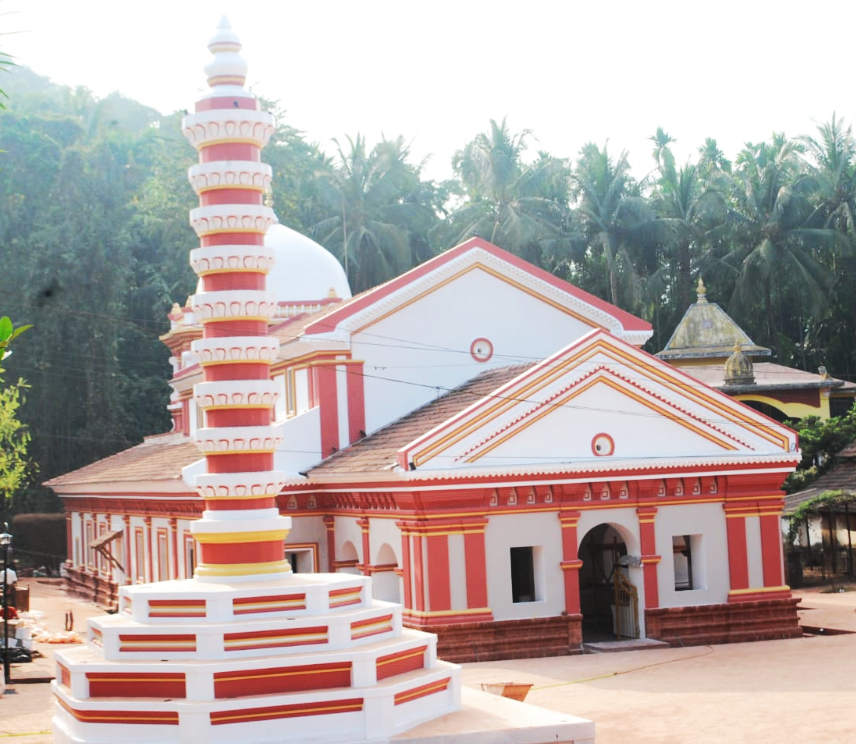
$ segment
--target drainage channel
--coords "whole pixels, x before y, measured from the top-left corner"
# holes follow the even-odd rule
[[[801,625],[801,627],[804,636],[827,636],[849,634],[853,634],[855,631],[825,627]]]

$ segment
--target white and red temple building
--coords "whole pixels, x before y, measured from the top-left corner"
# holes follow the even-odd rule
[[[49,482],[65,504],[68,527],[68,578],[73,587],[143,623],[165,617],[157,582],[224,580],[247,573],[312,578],[311,573],[338,573],[343,597],[371,576],[374,599],[404,605],[390,627],[437,632],[441,658],[462,661],[577,653],[585,640],[635,636],[687,644],[800,636],[794,599],[784,582],[780,528],[784,480],[800,460],[795,432],[641,349],[652,333],[649,324],[476,237],[379,286],[352,298],[343,269],[327,250],[279,224],[263,199],[271,173],[258,154],[274,124],[230,72],[233,52],[215,42],[212,48],[224,71],[208,71],[214,87],[185,121],[185,134],[201,153],[189,176],[202,201],[190,218],[202,242],[191,258],[201,286],[184,307],[174,306],[164,341],[172,351],[172,431]],[[235,591],[216,606],[220,621],[266,599]],[[122,649],[121,631],[103,623],[103,648]],[[310,601],[308,593],[291,607],[324,609],[332,595]],[[200,617],[197,596],[182,603],[187,618]],[[195,638],[196,649],[219,644]]]

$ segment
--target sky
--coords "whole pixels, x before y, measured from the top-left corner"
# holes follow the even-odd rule
[[[811,133],[834,113],[851,123],[854,113],[852,38],[856,23],[856,3],[847,0],[707,2],[652,0],[593,2],[552,1],[414,0],[240,0],[0,0],[0,49],[58,84],[86,86],[101,98],[114,90],[166,113],[191,107],[206,87],[202,68],[211,58],[206,46],[224,12],[243,42],[252,90],[284,107],[287,122],[332,154],[333,139],[361,133],[371,142],[403,134],[417,160],[427,159],[425,174],[432,178],[450,178],[452,154],[495,120],[506,117],[512,132],[531,130],[529,153],[544,150],[558,157],[575,157],[586,142],[607,143],[614,156],[627,149],[634,174],[642,178],[653,166],[651,137],[660,125],[678,142],[672,149],[680,163],[691,157],[709,136],[732,158],[747,141],[762,141],[775,131],[792,136]]]

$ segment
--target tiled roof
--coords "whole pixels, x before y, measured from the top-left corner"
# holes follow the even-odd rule
[[[201,459],[202,455],[194,441],[181,434],[166,434],[149,437],[142,443],[79,469],[47,481],[45,485],[56,488],[64,486],[128,482],[171,481],[180,479],[182,468]]]
[[[831,388],[838,394],[848,391],[856,392],[856,384],[832,378],[825,378],[821,375],[768,362],[753,363],[755,381],[754,385],[741,385],[740,388],[764,388],[768,389],[779,388]],[[686,366],[681,366],[682,371],[709,386],[716,388],[725,388],[725,364],[721,363]]]
[[[520,364],[487,370],[459,387],[331,456],[310,471],[310,475],[325,475],[364,472],[389,471],[397,462],[397,453],[402,447],[450,418],[530,368],[533,364]]]
[[[856,493],[856,459],[845,459],[845,460],[820,477],[812,483],[810,488],[803,491],[786,496],[784,510],[786,515],[794,512],[799,505],[829,491],[842,491],[850,493]],[[839,453],[839,456],[845,456],[846,451],[853,450],[855,443],[853,443]],[[852,452],[848,457],[852,458],[856,453]]]

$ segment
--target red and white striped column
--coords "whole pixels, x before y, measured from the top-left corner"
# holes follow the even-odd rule
[[[205,456],[207,472],[196,477],[196,489],[205,500],[204,515],[190,527],[199,545],[196,579],[227,582],[274,579],[291,572],[282,547],[292,521],[280,515],[275,501],[286,475],[274,470],[274,453],[281,438],[270,417],[278,394],[270,376],[270,366],[277,356],[278,340],[268,335],[268,325],[277,303],[266,291],[266,277],[273,263],[273,252],[264,246],[264,236],[275,215],[263,202],[271,177],[271,166],[260,162],[260,154],[274,130],[273,116],[260,110],[257,99],[245,89],[246,64],[240,55],[241,44],[224,17],[208,47],[215,59],[205,68],[211,90],[196,104],[195,112],[183,118],[183,133],[199,153],[199,163],[190,169],[189,178],[200,199],[200,207],[191,211],[190,221],[200,239],[200,247],[191,252],[191,263],[201,281],[192,301],[193,312],[203,327],[203,337],[192,344],[203,368],[205,380],[194,387],[195,404],[205,412],[205,425],[197,430],[196,441]]]

